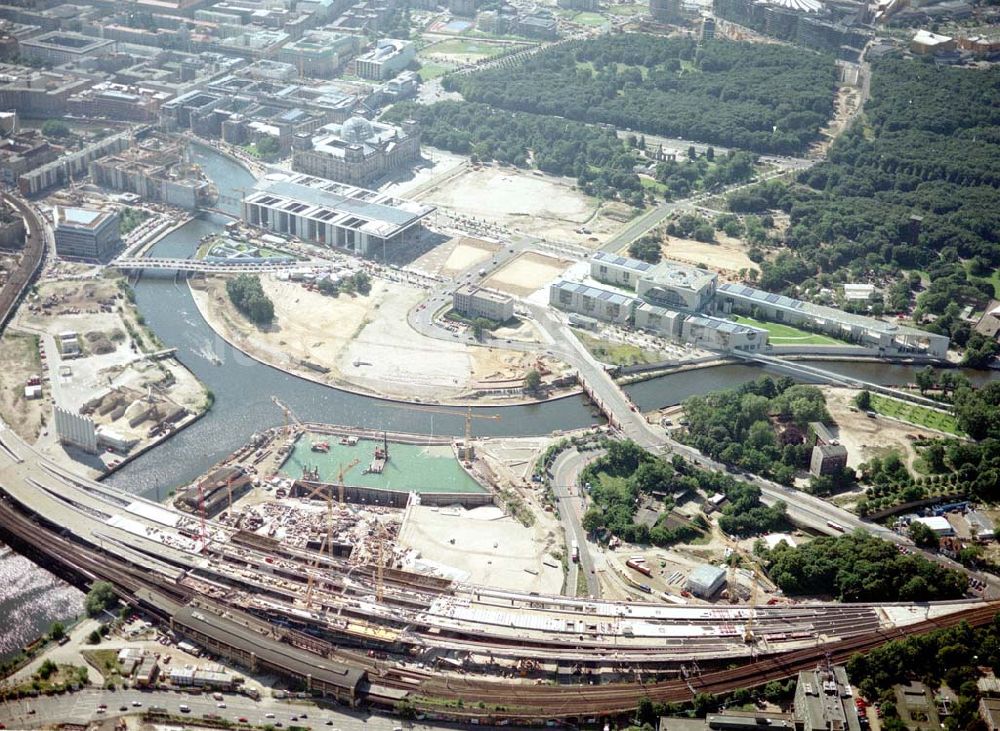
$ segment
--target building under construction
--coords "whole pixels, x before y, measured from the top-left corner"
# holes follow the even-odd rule
[[[174,140],[162,135],[151,133],[136,141],[128,148],[119,153],[92,161],[89,166],[89,174],[97,185],[114,190],[136,194],[146,200],[191,209],[213,206],[218,197],[218,191],[199,166],[188,159],[188,146],[186,142]]]
[[[237,500],[252,489],[252,477],[239,466],[230,466],[217,469],[201,481],[191,486],[177,497],[175,504],[179,509],[199,515],[204,511],[205,518],[210,519],[228,508],[231,503]]]

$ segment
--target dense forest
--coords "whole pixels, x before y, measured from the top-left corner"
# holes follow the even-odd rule
[[[533,165],[544,172],[577,178],[581,188],[588,194],[606,198],[620,197],[641,206],[644,195],[638,176],[633,171],[634,157],[625,142],[617,137],[614,131],[578,122],[535,114],[516,113],[469,102],[443,101],[430,105],[420,105],[410,102],[396,105],[383,116],[386,121],[398,123],[408,118],[420,122],[422,141],[430,145],[485,161],[493,160],[519,166]]]
[[[682,440],[705,454],[725,463],[735,465],[786,484],[792,484],[796,470],[808,466],[811,449],[805,442],[808,422],[829,419],[822,392],[814,386],[797,385],[788,376],[777,379],[765,376],[736,388],[691,397],[684,402],[685,415],[689,422]],[[771,421],[781,424],[779,431]]]
[[[543,114],[637,130],[646,133],[681,137],[764,153],[796,154],[803,152],[832,114],[835,80],[833,58],[786,46],[728,42],[709,43],[700,48],[693,39],[674,39],[638,34],[623,34],[558,44],[535,55],[525,65],[490,69],[467,75],[446,77],[444,87],[461,92],[467,99],[514,111]]]
[[[669,462],[653,456],[631,441],[609,441],[604,444],[607,453],[590,464],[581,475],[581,482],[591,485],[590,494],[593,504],[584,516],[583,525],[591,533],[605,531],[629,542],[665,545],[694,538],[697,534],[696,530],[684,527],[671,529],[665,525],[666,509],[653,527],[635,523],[634,517],[640,497],[654,495],[664,500],[668,508],[674,497],[689,491],[709,494],[722,493],[728,498],[718,525],[727,533],[744,537],[779,529],[787,525],[784,505],[780,502],[771,507],[761,504],[759,488],[736,480],[724,473],[705,471],[678,457]],[[702,528],[708,528],[703,518],[694,522]]]
[[[773,182],[731,195],[729,203],[734,212],[750,212],[779,207],[790,214],[791,222],[783,241],[791,251],[763,264],[761,286],[774,290],[788,289],[822,273],[850,272],[851,277],[895,273],[900,269],[925,270],[932,284],[917,300],[922,312],[942,314],[952,301],[981,305],[993,290],[986,278],[1000,265],[1000,69],[946,68],[909,60],[884,60],[873,65],[872,96],[861,119],[834,143],[826,161],[802,173],[796,186]],[[903,309],[910,301],[909,292],[900,291],[887,310]]]
[[[790,547],[784,542],[764,554],[769,576],[787,595],[834,595],[838,600],[849,602],[886,601],[922,601],[955,599],[964,596],[968,580],[962,572],[942,567],[921,556],[901,553],[894,544],[860,530],[847,535],[817,538],[801,546]]]

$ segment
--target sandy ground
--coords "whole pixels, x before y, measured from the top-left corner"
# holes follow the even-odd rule
[[[630,208],[620,204],[604,204],[576,190],[571,180],[513,168],[487,165],[478,170],[472,167],[420,192],[422,201],[443,207],[461,215],[483,218],[534,236],[592,247],[607,239],[636,213]]]
[[[23,439],[31,443],[39,435],[44,418],[43,411],[50,393],[47,384],[43,384],[42,398],[30,400],[24,398],[24,388],[29,377],[42,375],[37,340],[35,336],[13,332],[8,329],[0,340],[0,417]]]
[[[501,248],[501,244],[468,237],[455,237],[423,255],[414,262],[414,267],[421,271],[449,276],[453,276],[489,259],[491,255]]]
[[[857,108],[860,98],[860,91],[857,87],[841,86],[838,90],[834,101],[835,105],[834,116],[820,132],[822,139],[811,146],[809,153],[809,157],[818,157],[826,154],[834,139],[842,133],[848,120]]]
[[[425,337],[405,325],[407,312],[426,295],[422,289],[401,283],[375,279],[369,296],[331,298],[298,285],[264,276],[262,285],[275,304],[276,321],[270,328],[262,330],[250,325],[234,308],[225,293],[224,281],[217,278],[194,284],[195,298],[211,325],[258,359],[333,385],[342,384],[385,395],[439,400],[462,397],[478,382],[502,374],[521,374],[529,367],[526,353],[474,347]],[[326,375],[301,365],[302,359],[330,369]]]
[[[746,255],[744,246],[736,239],[732,239],[716,231],[718,244],[711,244],[668,236],[662,247],[663,258],[696,266],[703,265],[717,271],[736,272],[743,268],[759,270],[759,266]],[[626,248],[623,253],[628,253]]]
[[[422,188],[431,184],[436,180],[443,179],[454,172],[467,163],[467,158],[456,154],[434,148],[424,146],[421,153],[422,165],[412,170],[400,171],[378,187],[380,192],[389,193],[393,195],[410,197]]]
[[[848,450],[848,465],[855,468],[872,457],[881,455],[890,450],[896,450],[902,455],[908,467],[912,468],[917,455],[911,441],[907,438],[907,434],[919,433],[920,427],[905,424],[883,417],[870,418],[860,411],[851,411],[857,390],[837,387],[822,387],[830,414],[839,427],[835,434],[839,440]]]
[[[471,583],[507,589],[545,593],[559,593],[564,582],[561,563],[550,554],[562,548],[555,535],[538,523],[530,528],[525,527],[496,507],[488,506],[467,510],[457,507],[442,508],[419,506],[411,510],[398,543],[402,546],[419,552],[421,558],[465,573]]]
[[[484,285],[517,296],[526,296],[544,286],[557,277],[571,265],[571,261],[531,252],[520,255],[502,267],[485,280]]]

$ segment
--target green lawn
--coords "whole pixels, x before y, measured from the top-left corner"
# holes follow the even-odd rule
[[[596,338],[574,327],[573,332],[580,341],[594,357],[609,365],[628,365],[653,363],[663,359],[657,354],[632,345],[608,341]]]
[[[762,328],[769,332],[769,342],[774,345],[841,345],[845,342],[826,335],[818,334],[803,330],[787,325],[757,320],[746,316],[732,316],[735,322]]]
[[[464,39],[448,39],[431,45],[422,50],[426,53],[448,55],[472,55],[484,58],[495,56],[504,52],[506,48],[500,45]]]
[[[579,13],[572,18],[573,22],[578,23],[585,26],[598,27],[608,22],[608,21],[605,17],[598,13],[585,11]]]
[[[953,415],[941,412],[915,404],[880,395],[872,394],[871,399],[873,410],[880,414],[897,418],[915,425],[930,428],[957,435],[962,435],[962,431],[958,426]]]
[[[428,81],[446,74],[452,70],[450,67],[440,64],[432,62],[423,62],[420,67],[419,74],[422,81]]]

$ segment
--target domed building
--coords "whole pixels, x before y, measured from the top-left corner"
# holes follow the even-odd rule
[[[369,120],[360,116],[354,116],[341,123],[328,124],[309,134],[297,135],[293,143],[293,170],[315,176],[362,187],[369,187],[376,181],[389,174],[413,165],[420,159],[420,131],[416,122],[406,121],[399,127]]]

